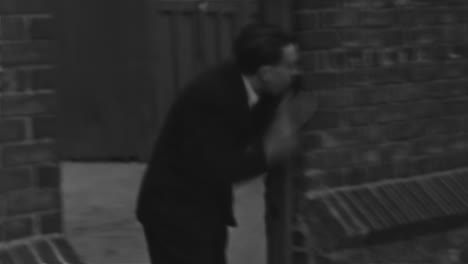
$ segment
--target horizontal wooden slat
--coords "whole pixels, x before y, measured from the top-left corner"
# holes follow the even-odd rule
[[[404,237],[454,228],[468,220],[468,192],[466,188],[468,184],[468,168],[459,170],[402,179],[393,179],[375,183],[331,189],[325,191],[306,194],[306,210],[302,213],[313,219],[318,219],[309,226],[313,236],[318,236],[317,240],[322,241],[318,246],[323,250],[327,250],[359,246],[370,241],[377,243],[395,239],[395,237]]]

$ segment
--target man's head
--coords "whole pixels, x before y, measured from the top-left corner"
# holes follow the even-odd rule
[[[259,85],[259,92],[274,95],[279,95],[286,91],[290,86],[295,77],[299,74],[298,65],[298,50],[294,38],[277,27],[272,25],[260,24],[251,24],[244,27],[234,42],[233,51],[238,64],[243,74],[258,81]]]

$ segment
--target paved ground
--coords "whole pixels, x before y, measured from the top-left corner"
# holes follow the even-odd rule
[[[136,195],[139,185],[144,165],[133,163],[128,164],[118,163],[73,163],[65,162],[61,164],[63,177],[63,188],[66,232],[71,242],[87,264],[149,264],[146,247],[140,225],[134,220],[134,208]],[[236,187],[236,212],[240,226],[230,230],[230,240],[228,252],[229,264],[265,264],[265,249],[263,215],[263,186],[261,180],[258,179]]]

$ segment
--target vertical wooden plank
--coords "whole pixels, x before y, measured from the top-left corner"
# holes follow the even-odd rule
[[[205,65],[203,66],[213,65],[216,61],[216,48],[215,29],[216,31],[215,24],[214,13],[209,12],[211,13],[205,13],[202,17],[202,25],[203,31],[202,29],[203,35],[202,37],[203,41],[202,40],[203,45],[205,58],[204,57]]]
[[[219,33],[220,41],[220,55],[221,59],[225,59],[231,56],[231,47],[232,43],[231,43],[233,31],[232,33],[231,28],[231,19],[228,13],[218,13],[218,18],[220,26],[220,35]]]
[[[193,77],[194,67],[194,58],[195,56],[194,51],[196,46],[194,41],[192,37],[193,35],[193,29],[192,24],[193,20],[194,12],[184,12],[177,15],[176,25],[177,27],[177,43],[174,43],[177,48],[178,52],[178,69],[179,81],[177,89],[178,93],[180,93],[188,81]]]
[[[157,48],[155,51],[156,55],[151,63],[153,66],[151,75],[152,75],[155,85],[152,89],[156,89],[156,98],[153,98],[155,105],[155,125],[153,133],[153,138],[149,139],[152,143],[155,139],[155,137],[159,131],[170,106],[176,95],[174,88],[177,80],[175,71],[176,67],[176,61],[173,56],[176,54],[174,47],[175,35],[173,25],[173,13],[169,12],[159,12],[154,20],[156,30],[154,34],[157,43],[153,43]]]
[[[179,48],[177,45],[179,42],[179,31],[178,27],[179,21],[178,16],[179,18],[179,13],[176,11],[169,12],[170,16],[169,23],[169,33],[171,49],[171,56],[172,64],[170,76],[173,78],[173,84],[171,87],[167,87],[167,89],[173,89],[170,91],[177,93],[177,90],[180,85],[180,61],[179,56],[182,56],[179,52]],[[161,35],[162,38],[165,35]]]

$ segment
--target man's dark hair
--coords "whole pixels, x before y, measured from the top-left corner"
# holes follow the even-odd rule
[[[295,40],[293,36],[283,31],[277,26],[269,24],[254,23],[244,26],[234,42],[233,49],[233,53],[242,73],[247,74],[255,74],[262,65],[274,65],[280,62],[282,57],[282,49],[289,44],[295,43]]]

